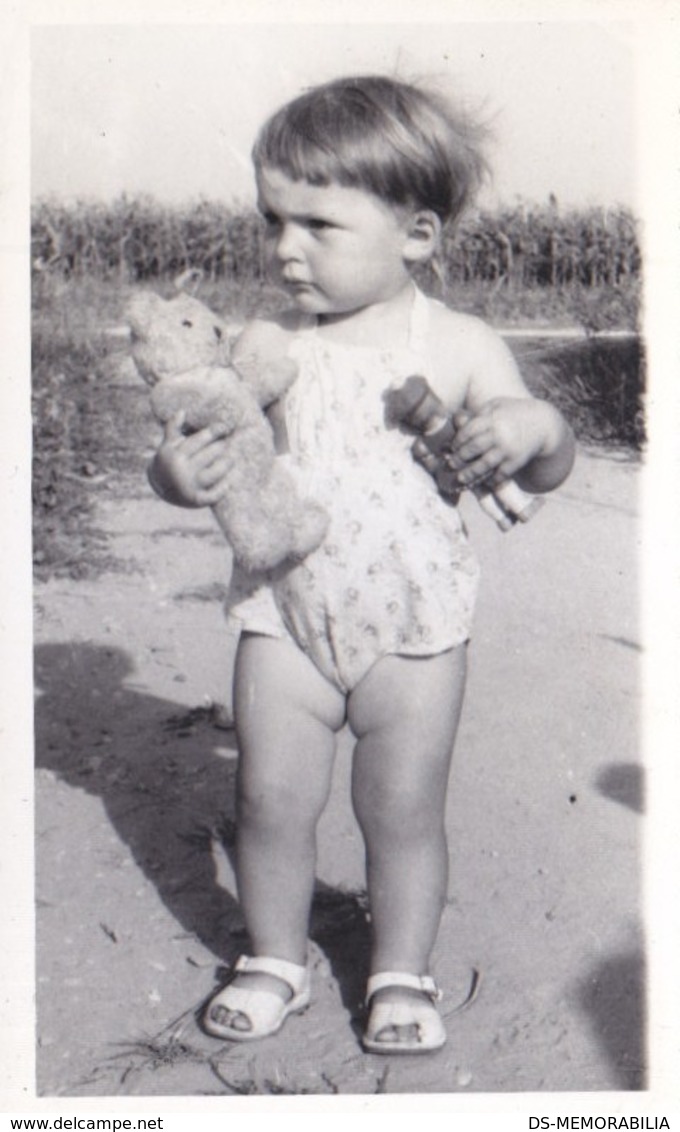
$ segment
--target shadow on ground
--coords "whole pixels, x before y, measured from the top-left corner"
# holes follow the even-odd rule
[[[646,1087],[647,1069],[646,1014],[646,966],[644,953],[638,948],[603,958],[577,985],[577,996],[582,1009],[589,1019],[598,1042],[605,1053],[622,1090],[641,1090]]]
[[[601,794],[625,806],[638,814],[643,814],[645,810],[645,794],[644,769],[637,763],[613,763],[604,767],[599,774],[596,783]]]
[[[48,769],[71,786],[100,797],[111,824],[176,921],[217,957],[218,973],[249,945],[236,898],[219,880],[215,846],[234,864],[236,751],[235,732],[217,728],[210,708],[186,709],[134,686],[132,664],[125,651],[82,643],[40,645],[35,654],[36,711],[35,736],[37,767]],[[326,955],[347,1008],[358,1002],[366,976],[370,935],[363,893],[337,889],[317,882],[310,935]]]

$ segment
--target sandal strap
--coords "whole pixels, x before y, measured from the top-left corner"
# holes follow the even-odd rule
[[[366,998],[367,1004],[377,991],[390,987],[400,987],[417,990],[429,996],[434,1003],[442,998],[442,993],[431,976],[427,975],[418,976],[410,973],[400,972],[380,972],[369,977],[367,984]]]
[[[232,968],[235,973],[261,973],[270,975],[279,979],[289,986],[294,995],[298,995],[304,987],[308,976],[308,968],[282,959],[262,956],[247,956],[243,955],[238,957]]]

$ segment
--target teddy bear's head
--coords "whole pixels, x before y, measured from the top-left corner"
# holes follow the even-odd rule
[[[230,348],[227,324],[200,301],[182,292],[167,300],[152,292],[143,291],[134,295],[128,304],[127,314],[131,332],[134,359],[139,372],[149,385],[154,385],[163,379],[199,366],[229,366]]]

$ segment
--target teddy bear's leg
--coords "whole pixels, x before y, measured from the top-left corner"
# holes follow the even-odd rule
[[[325,511],[314,501],[301,501],[295,493],[293,483],[285,476],[275,476],[266,487],[235,505],[233,500],[220,502],[215,508],[216,516],[232,548],[235,558],[246,572],[260,571],[272,569],[288,560],[301,560],[321,544],[328,528],[328,518]]]
[[[320,546],[327,532],[329,523],[328,515],[321,505],[312,500],[303,500],[301,504],[299,514],[293,527],[294,545],[291,556],[301,560]]]
[[[288,558],[291,550],[291,531],[280,512],[274,514],[263,508],[255,497],[237,504],[223,500],[214,506],[214,513],[230,545],[236,562],[247,572],[258,572],[270,570],[278,566]]]
[[[318,548],[325,538],[329,524],[329,518],[325,509],[317,502],[310,498],[301,498],[290,474],[279,465],[275,465],[271,474],[266,494],[266,502],[269,509],[281,515],[289,531],[289,553],[291,557],[300,560]]]
[[[320,546],[328,530],[329,520],[326,510],[318,503],[311,498],[300,498],[294,481],[288,472],[278,464],[273,467],[269,481],[265,490],[260,492],[259,501],[262,509],[269,517],[266,521],[268,525],[274,522],[284,532],[288,558],[300,561]]]

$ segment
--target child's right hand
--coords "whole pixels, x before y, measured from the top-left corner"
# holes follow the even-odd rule
[[[224,455],[224,441],[226,429],[217,423],[187,436],[183,432],[184,413],[179,412],[167,422],[162,442],[148,469],[149,482],[158,495],[167,502],[183,507],[198,507],[214,505],[221,497],[224,489],[223,479],[228,467]]]

